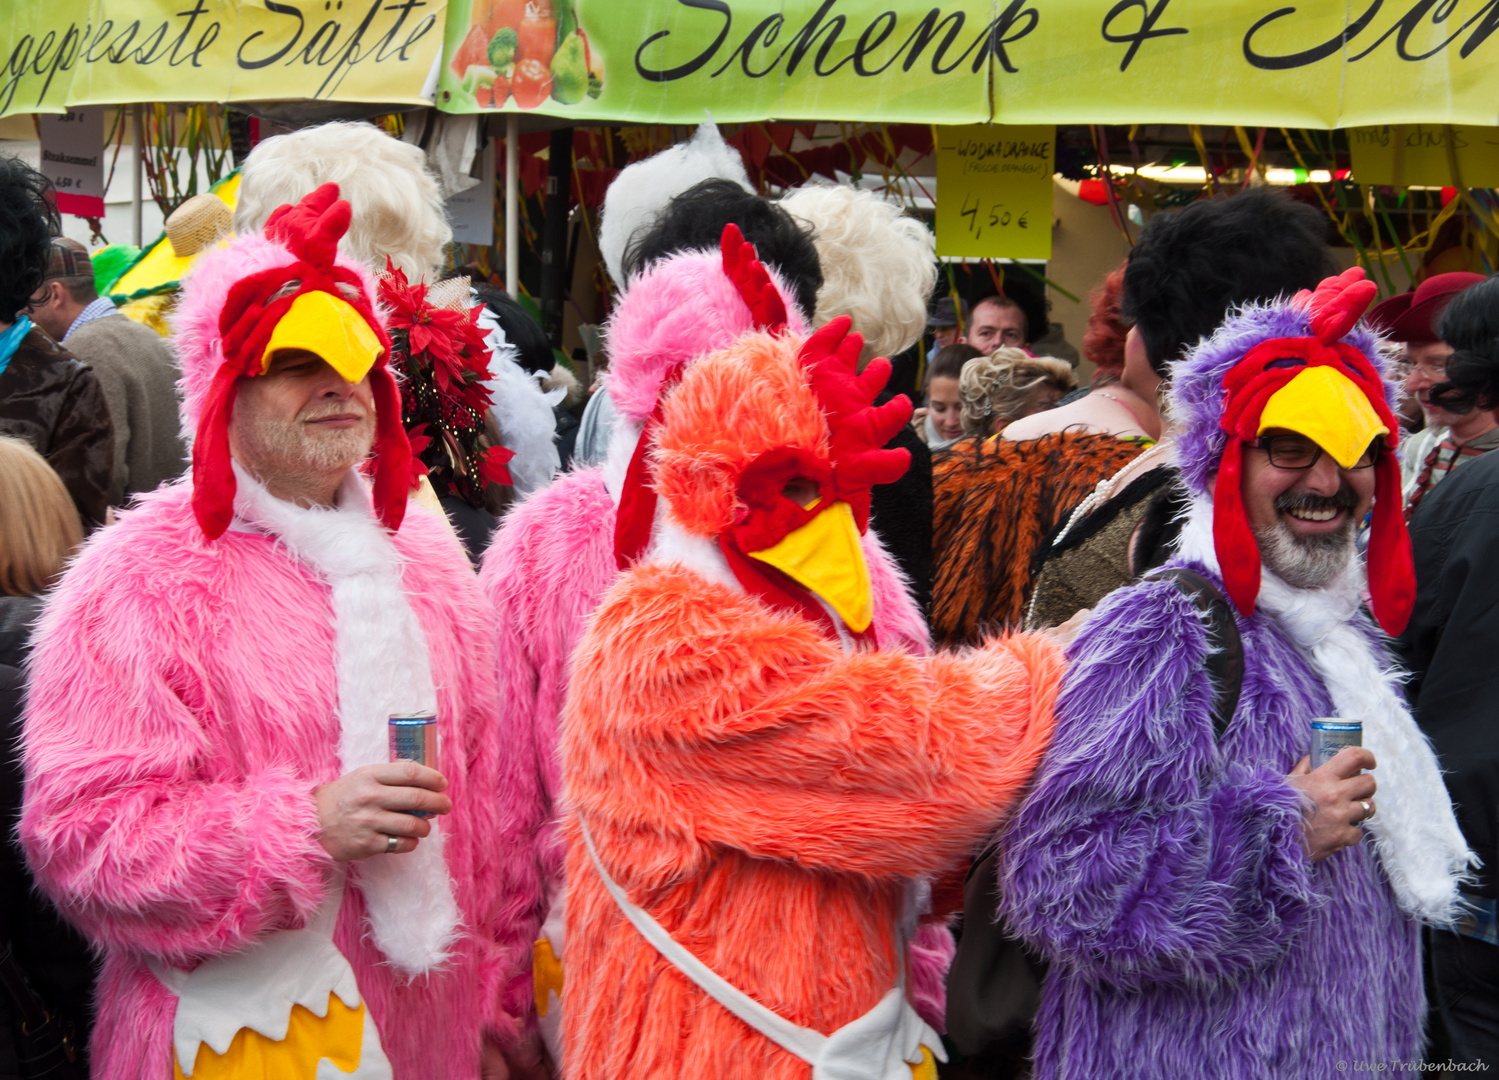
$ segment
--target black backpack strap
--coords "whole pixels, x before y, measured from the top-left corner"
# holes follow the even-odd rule
[[[1169,581],[1193,600],[1194,604],[1206,615],[1209,642],[1213,649],[1206,661],[1206,666],[1215,688],[1212,716],[1216,738],[1221,739],[1237,708],[1241,694],[1244,668],[1243,644],[1232,608],[1224,595],[1212,582],[1199,573],[1182,567],[1169,567],[1155,571],[1151,576]]]

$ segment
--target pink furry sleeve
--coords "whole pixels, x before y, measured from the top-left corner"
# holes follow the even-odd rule
[[[658,805],[685,819],[657,821],[660,827],[687,829],[700,844],[723,844],[763,857],[876,876],[934,876],[968,854],[976,838],[991,830],[1025,785],[1050,737],[1053,704],[1062,670],[1061,652],[1046,639],[1016,635],[968,653],[924,658],[893,650],[845,654],[808,624],[680,569],[645,568],[632,573],[611,593],[577,655],[567,723],[570,797],[586,815],[589,801],[628,798],[631,805],[606,808],[616,821],[650,816]]]
[[[534,1024],[532,950],[545,909],[535,847],[544,809],[535,736],[528,726],[505,722],[519,703],[502,708],[505,697],[497,694],[495,640],[512,627],[497,624],[493,607],[443,523],[417,510],[402,528],[402,544],[408,545],[412,562],[422,567],[422,589],[442,602],[428,605],[424,596],[417,606],[434,623],[427,630],[436,670],[444,673],[456,714],[462,717],[463,787],[454,796],[464,802],[462,848],[450,832],[448,854],[476,941],[479,985],[473,991],[483,1005],[485,1037],[508,1049]]]
[[[25,797],[19,834],[39,884],[97,944],[146,952],[177,964],[240,947],[269,929],[299,926],[323,899],[329,857],[317,841],[318,824],[309,781],[287,768],[269,768],[241,779],[212,757],[207,731],[220,707],[205,684],[186,629],[157,617],[151,599],[110,585],[108,569],[84,558],[55,597],[38,631],[24,734]]]

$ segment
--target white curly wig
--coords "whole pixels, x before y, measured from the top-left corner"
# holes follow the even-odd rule
[[[335,182],[353,210],[352,225],[340,244],[340,251],[379,272],[384,269],[387,254],[412,283],[423,277],[434,283],[444,261],[444,246],[453,238],[437,183],[427,167],[421,149],[391,137],[368,123],[335,121],[267,139],[256,146],[245,160],[233,225],[236,234],[258,230],[277,206],[297,201],[324,183]]]
[[[812,225],[823,278],[813,322],[817,327],[846,314],[866,341],[860,360],[896,355],[918,340],[927,323],[927,305],[937,279],[933,234],[921,221],[904,213],[899,206],[870,192],[847,185],[813,182],[788,192],[779,202],[790,214]]]

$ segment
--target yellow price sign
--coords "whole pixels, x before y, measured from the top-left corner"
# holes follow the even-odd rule
[[[1055,127],[1051,125],[978,125],[939,126],[937,144],[936,242],[938,255],[966,258],[1051,258],[1052,193],[1055,150]]]

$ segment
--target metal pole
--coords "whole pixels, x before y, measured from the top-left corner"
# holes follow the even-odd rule
[[[133,153],[134,157],[131,178],[132,245],[142,247],[143,239],[142,213],[143,209],[142,190],[142,180],[144,145],[143,132],[143,106],[137,103],[133,107]]]
[[[506,117],[505,195],[505,274],[506,290],[512,298],[517,298],[519,290],[518,251],[519,230],[518,207],[518,114],[512,113]]]

